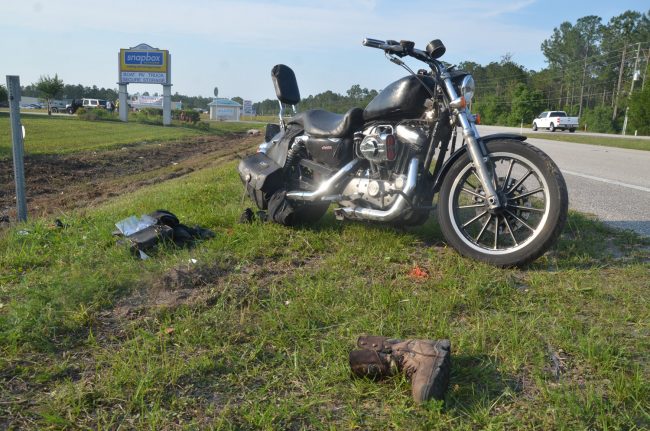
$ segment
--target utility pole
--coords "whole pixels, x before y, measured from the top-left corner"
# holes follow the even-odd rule
[[[637,51],[634,68],[633,71],[633,78],[631,86],[630,96],[632,95],[634,88],[635,81],[638,80],[637,71],[638,71],[637,67],[638,67],[640,52],[640,47],[641,43],[639,41]]]
[[[587,65],[587,59],[589,50],[589,46],[587,46],[586,54],[585,55],[584,59],[584,63],[582,79],[580,97],[579,110],[578,117],[582,117],[583,100],[584,88],[585,80]]]
[[[629,100],[632,96],[634,88],[635,83],[638,78],[637,72],[637,68],[639,60],[640,50],[640,43],[638,43],[637,55],[636,56],[635,63],[633,71],[633,76],[630,93],[628,97],[628,105],[626,108],[622,134],[625,135],[628,121]]]
[[[622,79],[626,52],[626,46],[627,48],[626,44],[623,49],[622,57],[620,66],[619,71],[619,75],[617,87],[616,91],[616,95],[614,97],[614,106],[612,120],[615,120],[617,115],[618,101]]]
[[[644,89],[644,87],[647,73],[649,61],[650,61],[650,48],[646,50],[643,50],[644,56],[646,61],[646,65],[644,69],[644,73],[642,83],[642,92]]]

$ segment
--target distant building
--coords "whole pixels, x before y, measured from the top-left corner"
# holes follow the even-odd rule
[[[219,120],[240,121],[242,106],[238,103],[229,99],[223,98],[217,98],[208,104],[210,112],[210,120]]]

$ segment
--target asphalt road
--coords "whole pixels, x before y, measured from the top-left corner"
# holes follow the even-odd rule
[[[556,162],[563,174],[568,188],[570,208],[582,212],[594,214],[600,219],[613,227],[633,230],[645,236],[650,236],[650,151],[645,151],[554,141],[529,137],[528,142],[543,150]],[[479,132],[483,135],[502,132],[511,133],[520,133],[520,129],[494,126],[479,126]],[[530,131],[524,128],[524,135]]]

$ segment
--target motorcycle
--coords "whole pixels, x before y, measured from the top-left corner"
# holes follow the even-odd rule
[[[480,137],[476,127],[479,117],[468,108],[475,90],[475,82],[471,75],[439,60],[447,49],[438,38],[429,43],[425,50],[416,49],[414,42],[365,38],[362,45],[382,50],[390,61],[406,69],[410,74],[388,85],[364,109],[354,108],[342,115],[318,109],[295,113],[300,95],[294,72],[281,63],[272,69],[272,78],[280,107],[280,123],[267,125],[265,140],[254,155],[244,158],[237,167],[247,193],[260,210],[267,210],[270,218],[286,225],[315,222],[322,217],[332,203],[338,204],[334,212],[337,219],[387,222],[402,226],[424,224],[434,209],[445,240],[462,255],[502,267],[523,265],[537,259],[555,243],[566,221],[568,205],[567,188],[560,170],[544,152],[525,142],[526,137],[514,134],[494,134]],[[428,65],[429,69],[415,72],[401,60],[409,56]],[[294,115],[286,120],[285,114],[287,106],[292,106]],[[462,140],[456,149],[459,133]],[[432,204],[437,193],[437,206]]]

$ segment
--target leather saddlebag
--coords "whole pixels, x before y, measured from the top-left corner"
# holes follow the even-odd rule
[[[240,178],[244,184],[247,192],[253,201],[257,204],[258,208],[263,210],[267,209],[268,198],[282,186],[282,168],[278,164],[263,153],[257,153],[241,160],[238,167]]]

